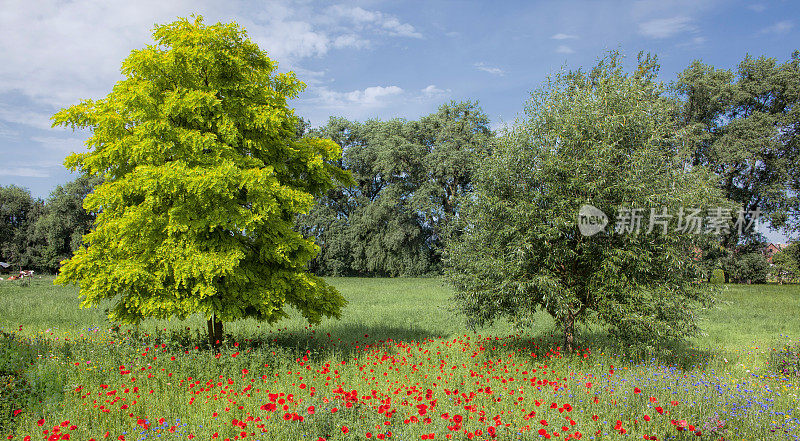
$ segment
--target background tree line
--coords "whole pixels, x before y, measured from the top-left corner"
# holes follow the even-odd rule
[[[491,153],[494,134],[489,127],[489,119],[475,102],[453,102],[440,107],[437,112],[414,121],[401,120],[355,122],[340,118],[331,118],[325,126],[310,131],[308,135],[332,139],[344,149],[340,167],[352,173],[355,185],[330,191],[307,215],[298,218],[298,226],[306,235],[315,237],[322,251],[311,263],[311,270],[318,274],[331,275],[365,275],[388,276],[437,274],[442,272],[442,257],[448,222],[458,213],[460,201],[471,188],[476,167]]]
[[[0,260],[11,264],[10,270],[16,270],[22,268],[54,273],[58,270],[61,261],[71,257],[81,243],[82,235],[90,231],[96,215],[83,209],[83,200],[101,180],[82,176],[64,185],[56,187],[45,201],[32,196],[29,190],[13,185],[0,188]]]
[[[774,228],[791,235],[800,231],[800,106],[800,52],[795,51],[787,62],[779,63],[775,58],[746,56],[735,70],[721,69],[696,61],[679,74],[672,90],[681,101],[680,123],[688,132],[693,166],[704,166],[716,174],[718,185],[725,197],[745,212],[761,212],[761,218]],[[726,282],[765,282],[769,267],[762,254],[765,238],[753,230],[739,231],[733,228],[718,240],[705,241],[701,244],[702,252],[701,268],[706,278],[711,279],[714,269],[722,269]],[[731,220],[737,216],[734,209]]]
[[[462,199],[473,187],[476,171],[492,152],[498,138],[489,127],[490,121],[476,101],[444,104],[434,113],[416,120],[395,119],[358,122],[332,117],[325,126],[309,130],[307,122],[299,124],[297,137],[310,136],[332,139],[343,148],[343,156],[337,165],[352,173],[355,185],[329,191],[308,214],[298,217],[296,225],[307,237],[314,237],[322,251],[310,264],[312,271],[320,275],[357,275],[386,276],[440,274],[443,270],[443,255],[449,222],[458,215]],[[719,69],[696,60],[676,77],[663,94],[677,100],[679,129],[690,134],[684,138],[691,152],[688,166],[702,166],[715,173],[717,185],[727,199],[746,212],[758,211],[771,226],[792,235],[800,230],[799,216],[800,208],[800,143],[797,138],[800,127],[800,53],[796,52],[783,64],[772,58],[747,56],[735,70]],[[81,208],[81,200],[98,182],[82,177],[55,189],[46,201],[33,198],[27,190],[14,186],[0,187],[0,258],[15,265],[55,273],[61,260],[70,257],[95,217]],[[721,238],[697,242],[703,252],[698,266],[703,277],[710,280],[715,270],[723,270],[726,281],[763,281],[769,268],[760,252],[765,239],[752,229],[740,234],[733,228]],[[657,63],[653,57],[639,66],[649,70]],[[736,221],[736,209],[731,209],[731,222]]]

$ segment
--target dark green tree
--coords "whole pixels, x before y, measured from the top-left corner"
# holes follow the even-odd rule
[[[33,226],[37,219],[41,215],[43,204],[41,200],[33,198],[29,190],[13,185],[0,187],[0,260],[10,264],[17,270],[32,267],[35,263],[35,251],[31,236]]]
[[[693,163],[707,167],[718,175],[718,186],[724,191],[724,196],[737,204],[731,215],[734,221],[740,209],[748,221],[757,210],[774,227],[789,232],[798,231],[800,224],[800,123],[800,52],[795,51],[788,62],[780,63],[774,58],[746,56],[735,73],[695,61],[679,75],[673,87],[682,101],[682,125],[692,135],[687,139],[691,142]],[[723,238],[723,245],[732,252],[741,241],[761,240],[752,228],[739,234],[737,227]]]
[[[354,122],[332,117],[326,126],[311,131],[312,135],[330,139],[342,146],[344,151],[340,166],[352,172],[355,183],[353,187],[331,190],[308,215],[298,220],[305,234],[315,237],[323,250],[311,264],[312,270],[320,274],[401,275],[414,275],[440,272],[442,251],[447,222],[458,212],[459,200],[471,186],[476,164],[490,152],[493,135],[488,126],[488,119],[477,104],[472,102],[457,103],[453,102],[440,107],[438,111],[417,121],[402,120]]]
[[[63,186],[57,186],[49,196],[43,208],[42,213],[32,225],[30,239],[34,244],[36,266],[42,270],[52,273],[57,272],[62,261],[70,258],[79,248],[82,243],[82,237],[90,231],[95,219],[95,213],[89,212],[83,208],[83,199],[103,181],[98,177],[81,176]]]
[[[726,274],[726,282],[741,283],[766,283],[769,272],[769,263],[760,251],[749,251],[743,250],[721,259],[721,267]]]
[[[466,198],[456,225],[461,233],[449,242],[448,278],[455,288],[454,305],[478,326],[503,316],[522,324],[529,322],[536,311],[543,310],[552,315],[563,331],[565,350],[575,349],[575,323],[589,319],[607,325],[614,336],[627,343],[650,346],[687,337],[696,331],[695,308],[709,298],[707,289],[696,282],[696,266],[691,256],[695,237],[675,230],[675,220],[666,228],[657,226],[648,234],[646,223],[638,234],[627,233],[620,214],[615,225],[590,237],[581,234],[577,220],[582,205],[589,204],[610,215],[625,208],[676,214],[681,207],[712,206],[721,200],[709,173],[701,167],[688,167],[682,132],[678,125],[676,104],[663,96],[663,86],[655,80],[657,65],[651,57],[640,57],[639,69],[632,74],[624,73],[619,53],[609,53],[590,71],[563,71],[550,78],[527,102],[524,118],[499,140],[493,153],[479,169],[475,190]]]
[[[472,189],[477,168],[481,162],[491,154],[495,135],[489,127],[489,120],[477,102],[453,102],[441,106],[437,112],[421,119],[415,132],[420,134],[419,143],[425,147],[421,163],[423,175],[420,183],[414,194],[412,202],[415,210],[423,214],[422,222],[429,231],[429,239],[434,265],[440,266],[447,236],[449,223],[458,214],[461,201],[467,192]]]

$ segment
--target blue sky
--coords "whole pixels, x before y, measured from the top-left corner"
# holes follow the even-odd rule
[[[770,56],[784,62],[800,44],[800,5],[792,1],[563,1],[519,2],[436,1],[335,3],[329,2],[252,1],[238,2],[173,0],[118,1],[10,0],[0,13],[0,185],[15,184],[29,188],[35,197],[45,197],[56,186],[74,178],[61,164],[69,152],[80,151],[87,134],[50,127],[49,118],[58,108],[106,95],[120,78],[119,65],[129,52],[150,42],[152,26],[195,13],[204,15],[208,23],[234,20],[246,28],[251,38],[280,63],[280,70],[293,70],[309,87],[292,103],[299,115],[320,126],[332,115],[358,119],[401,117],[411,119],[434,112],[438,106],[451,100],[478,100],[496,129],[518,117],[530,92],[539,86],[547,74],[562,68],[590,67],[606,49],[622,49],[632,65],[640,49],[658,54],[662,67],[660,78],[669,82],[695,58],[719,68],[735,68],[746,54]],[[773,240],[786,239],[779,235],[769,234]]]

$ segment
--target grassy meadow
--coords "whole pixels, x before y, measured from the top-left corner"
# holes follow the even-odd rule
[[[256,440],[455,439],[696,439],[755,440],[800,438],[798,378],[783,376],[774,367],[783,346],[800,341],[800,288],[796,285],[729,285],[718,295],[719,301],[699,317],[703,334],[684,347],[663,348],[644,359],[629,359],[597,328],[582,328],[579,341],[584,348],[579,354],[561,354],[552,319],[543,314],[534,327],[520,331],[504,321],[472,332],[449,308],[450,289],[440,279],[327,279],[349,300],[341,321],[328,320],[311,329],[298,315],[273,327],[248,320],[227,324],[225,347],[217,358],[207,348],[204,319],[144,322],[138,329],[114,329],[99,309],[79,309],[76,288],[54,286],[46,276],[24,286],[18,282],[0,282],[0,434],[5,439],[57,440],[250,439]]]

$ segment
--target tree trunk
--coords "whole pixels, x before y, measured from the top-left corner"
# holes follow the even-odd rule
[[[567,315],[564,321],[564,351],[569,354],[573,352],[575,344],[575,334],[574,336],[575,328],[575,318],[570,307],[567,310]]]
[[[215,341],[218,347],[218,349],[221,345],[223,338],[223,322],[219,320],[217,320],[215,315],[215,324],[214,328],[215,336]]]
[[[208,337],[209,344],[212,349],[215,348],[215,343],[213,323],[213,319],[209,318],[207,321],[207,325]]]
[[[215,353],[219,353],[220,346],[221,346],[223,331],[223,323],[217,319],[216,315],[213,315],[207,322],[208,336],[210,345]]]

